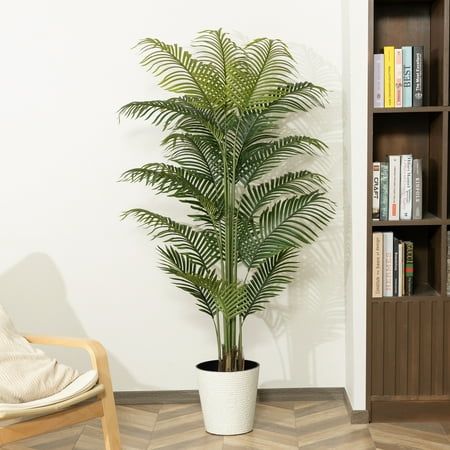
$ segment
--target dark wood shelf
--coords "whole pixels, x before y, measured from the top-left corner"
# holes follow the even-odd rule
[[[371,108],[371,111],[375,114],[380,114],[393,113],[397,114],[416,113],[425,113],[436,112],[436,113],[449,111],[450,107],[446,106],[424,106],[420,107],[413,107],[391,108]]]
[[[450,222],[450,220],[445,221],[429,213],[428,216],[422,219],[408,220],[389,221],[372,220],[372,227],[387,227],[408,226],[426,226],[441,225],[445,222]]]
[[[449,103],[450,73],[450,0],[369,0],[369,31],[368,132],[367,257],[367,408],[372,421],[450,420],[450,296],[446,293],[447,271],[447,232],[450,228],[450,172],[449,149],[450,109]],[[412,154],[414,158],[422,159],[423,171],[423,219],[404,221],[377,221],[372,219],[372,162],[385,161],[388,155]],[[424,47],[424,106],[399,108],[373,108],[373,53],[381,53],[386,44],[399,48],[405,45],[420,45]],[[372,235],[374,231],[392,231],[398,239],[414,242],[414,296],[372,298]]]

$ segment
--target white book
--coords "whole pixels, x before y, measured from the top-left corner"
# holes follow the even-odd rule
[[[413,155],[401,155],[400,185],[400,220],[412,220],[413,191]]]
[[[422,159],[414,159],[413,164],[413,219],[422,219],[422,183],[423,185],[422,176]]]
[[[398,258],[398,296],[403,296],[404,294],[404,271],[405,273],[404,266],[404,245],[402,241],[399,241]]]
[[[383,235],[383,297],[393,297],[393,232],[384,232]]]
[[[373,234],[372,269],[372,298],[381,298],[383,295],[383,233],[379,232],[374,232]]]
[[[389,220],[399,220],[399,213],[400,191],[400,155],[389,155]]]
[[[380,162],[373,162],[373,179],[372,188],[373,186],[372,192],[373,192],[372,196],[373,200],[372,205],[372,220],[380,220],[380,174],[381,166]]]
[[[374,98],[373,100],[375,108],[384,108],[384,54],[375,54],[374,57]]]
[[[402,107],[403,105],[402,97],[403,83],[403,75],[402,52],[402,48],[398,49],[395,49],[394,58],[394,68],[395,90],[395,107]]]

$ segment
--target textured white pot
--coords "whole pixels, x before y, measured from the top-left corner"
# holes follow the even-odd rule
[[[249,432],[253,429],[259,370],[259,364],[252,361],[245,361],[246,370],[235,372],[217,372],[217,360],[204,362],[197,365],[200,398],[205,428],[208,433],[220,435],[235,435]]]

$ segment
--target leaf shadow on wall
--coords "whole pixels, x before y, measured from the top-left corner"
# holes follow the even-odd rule
[[[63,278],[54,261],[47,255],[43,253],[32,253],[17,263],[8,270],[0,275],[0,302],[12,319],[17,329],[21,332],[39,334],[76,337],[86,337],[101,340],[98,336],[88,335],[82,323],[73,310],[67,299],[67,293]],[[41,348],[47,353],[61,361],[82,371],[86,370],[91,366],[85,351],[77,349],[67,349],[47,346]],[[110,367],[114,384],[115,378],[137,388],[143,387],[131,376],[129,371],[108,351]],[[107,320],[107,311],[104,311],[105,317],[99,317],[98,320]],[[108,343],[103,341],[102,343],[108,350]]]
[[[286,387],[343,385],[345,365],[344,341],[345,335],[344,243],[343,184],[343,167],[344,161],[343,146],[342,93],[341,78],[338,69],[326,61],[313,50],[304,46],[290,44],[301,78],[322,86],[328,89],[328,103],[325,109],[317,108],[310,112],[301,114],[287,120],[282,127],[282,135],[301,134],[319,138],[328,145],[327,155],[315,158],[303,157],[288,161],[279,169],[279,173],[295,170],[308,169],[325,175],[329,179],[330,196],[336,203],[336,216],[316,242],[302,250],[299,257],[299,268],[294,281],[282,295],[270,304],[266,311],[259,314],[269,329],[279,355],[282,377],[265,382],[263,387]],[[318,347],[328,343],[333,343],[328,351],[331,352],[329,362],[324,352],[319,353]],[[338,367],[334,364],[338,360]],[[341,353],[336,355],[336,350]]]

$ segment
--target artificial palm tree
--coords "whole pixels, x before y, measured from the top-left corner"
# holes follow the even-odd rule
[[[272,170],[295,155],[319,155],[325,151],[326,145],[318,139],[301,135],[280,136],[280,121],[293,113],[305,112],[324,103],[325,89],[308,82],[295,82],[294,61],[285,44],[279,40],[264,38],[254,40],[244,46],[238,46],[223,30],[208,30],[200,33],[194,43],[195,56],[175,44],[167,44],[156,39],[144,39],[138,45],[143,55],[142,65],[159,77],[161,87],[178,96],[163,100],[131,102],[120,109],[120,115],[131,118],[149,120],[169,131],[163,142],[170,163],[152,163],[126,171],[121,178],[125,181],[141,182],[190,206],[189,223],[178,223],[171,218],[140,208],[125,211],[123,217],[132,216],[154,236],[163,240],[167,245],[159,248],[163,268],[179,287],[194,297],[200,310],[211,317],[215,330],[220,371],[244,370],[243,325],[249,316],[265,307],[268,301],[282,291],[291,280],[297,265],[297,253],[305,245],[313,242],[335,213],[333,203],[326,197],[326,179],[319,174],[304,170],[290,171],[275,177],[270,176]]]

